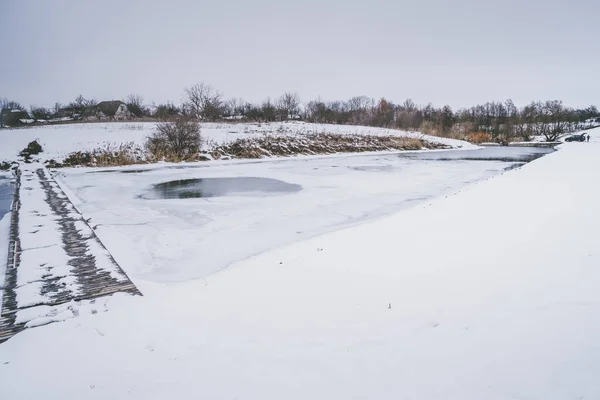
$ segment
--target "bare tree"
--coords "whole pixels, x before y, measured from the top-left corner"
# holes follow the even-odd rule
[[[184,106],[187,112],[197,118],[208,120],[215,120],[221,117],[223,110],[223,95],[211,86],[204,83],[199,83],[185,89]]]
[[[547,101],[544,105],[543,110],[545,126],[543,133],[546,140],[550,142],[557,140],[559,136],[565,132],[569,122],[570,117],[569,115],[569,111],[563,106],[562,101],[555,100],[553,101]]]
[[[505,102],[504,107],[506,114],[505,120],[503,122],[503,129],[505,142],[508,143],[517,135],[517,131],[516,124],[518,123],[519,111],[512,100],[513,99],[507,99]]]
[[[373,119],[372,124],[376,126],[385,127],[389,126],[392,122],[394,118],[394,105],[390,102],[384,98],[381,98],[376,105],[373,110]]]
[[[356,96],[349,99],[347,103],[349,108],[349,111],[353,112],[358,111],[365,111],[369,109],[374,103],[373,99],[363,95],[364,96]]]
[[[268,99],[263,102],[261,109],[262,113],[262,118],[266,121],[274,121],[276,118],[277,113],[277,109],[275,105],[271,102],[270,98],[266,98]]]
[[[239,98],[233,98],[229,100],[224,104],[225,115],[226,113],[228,116],[239,117],[244,116],[245,112],[245,103],[243,99]]]
[[[31,104],[30,109],[30,114],[34,119],[39,120],[45,120],[50,119],[52,114],[51,110],[48,109],[43,107],[39,107]]]
[[[366,124],[370,118],[369,116],[370,110],[374,107],[375,103],[373,99],[363,95],[364,96],[355,96],[348,100],[347,104],[347,108],[351,116],[351,122],[355,124]]]
[[[172,118],[180,115],[180,109],[173,103],[168,102],[164,104],[159,104],[152,115],[154,117],[161,120],[168,120]]]
[[[301,101],[298,93],[286,92],[279,98],[277,102],[277,106],[281,119],[284,120],[297,118],[300,112],[300,105]]]
[[[410,112],[417,111],[418,108],[411,98],[405,100],[401,107],[406,111]]]
[[[0,98],[0,111],[3,110],[19,110],[23,111],[26,109],[21,104],[15,101],[9,101],[8,99],[4,98]]]
[[[130,112],[134,114],[137,117],[143,117],[145,113],[143,106],[143,97],[137,94],[131,94],[126,98],[125,102]]]
[[[444,134],[449,132],[453,125],[455,121],[455,116],[450,106],[446,104],[438,113],[438,119],[437,123],[442,134]]]
[[[97,105],[97,101],[94,99],[87,99],[80,95],[75,98],[75,100],[68,104],[68,108],[70,108],[72,113],[72,117],[80,117],[84,114],[85,108]]]

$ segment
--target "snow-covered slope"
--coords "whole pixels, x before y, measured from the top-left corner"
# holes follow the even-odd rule
[[[257,256],[204,279],[176,284],[148,284],[142,298],[115,297],[107,304],[111,311],[95,315],[82,313],[77,319],[23,332],[0,346],[0,399],[38,398],[85,399],[129,398],[133,399],[190,398],[225,399],[463,399],[600,399],[600,279],[598,239],[600,193],[596,176],[600,166],[600,139],[594,131],[592,142],[565,144],[560,151],[489,181],[481,182],[453,196],[401,212],[386,219],[321,236]]]
[[[103,147],[109,143],[116,144],[133,142],[138,145],[143,145],[145,139],[155,127],[155,123],[121,122],[114,123],[100,123],[72,124],[34,127],[23,129],[6,129],[0,130],[0,161],[12,161],[16,159],[18,154],[30,142],[37,139],[42,145],[45,151],[41,155],[42,160],[54,159],[58,161],[62,159],[71,152],[90,150]],[[239,138],[267,135],[293,135],[305,133],[322,133],[374,135],[396,135],[426,139],[433,142],[447,144],[454,147],[468,148],[473,146],[465,142],[449,139],[423,135],[416,132],[408,132],[379,128],[356,126],[316,124],[297,122],[282,122],[280,123],[202,123],[201,128],[205,144],[210,142],[221,143],[229,142]]]

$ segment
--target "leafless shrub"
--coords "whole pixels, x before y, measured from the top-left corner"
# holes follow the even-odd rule
[[[174,161],[191,160],[197,158],[202,142],[199,122],[190,119],[189,117],[180,116],[170,121],[157,123],[155,130],[146,140],[145,147],[151,159],[158,160]]]

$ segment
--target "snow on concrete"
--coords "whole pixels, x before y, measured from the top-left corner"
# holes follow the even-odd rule
[[[81,151],[87,151],[105,147],[109,144],[123,144],[132,142],[137,145],[143,145],[145,138],[154,131],[155,123],[145,122],[116,122],[111,123],[88,123],[42,126],[23,129],[8,129],[0,130],[0,161],[11,161],[16,160],[18,153],[26,147],[28,143],[37,139],[45,151],[39,156],[42,161],[53,159],[60,162],[70,152]],[[357,126],[321,124],[314,124],[295,121],[293,122],[265,123],[201,123],[202,135],[205,141],[205,145],[212,142],[220,144],[244,138],[266,135],[293,135],[324,132],[339,134],[383,135],[397,135],[425,139],[433,142],[447,144],[451,146],[464,148],[474,147],[466,142],[456,140],[423,135],[416,132],[409,132],[380,128]]]
[[[568,143],[555,153],[493,179],[481,181],[452,196],[439,198],[382,219],[279,248],[240,262],[223,271],[200,279],[177,283],[148,283],[144,297],[115,296],[107,300],[108,313],[81,312],[78,318],[22,332],[0,346],[0,397],[18,400],[34,398],[95,399],[120,398],[143,399],[181,398],[242,399],[473,399],[600,399],[600,289],[598,238],[600,191],[595,179],[600,166],[600,137],[594,135],[591,143]],[[198,257],[196,264],[211,262]]]

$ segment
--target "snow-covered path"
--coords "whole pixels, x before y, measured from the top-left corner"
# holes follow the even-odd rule
[[[96,315],[82,314],[77,319],[24,332],[0,346],[0,398],[14,399],[201,398],[218,399],[451,399],[460,400],[499,399],[600,399],[600,256],[598,238],[600,193],[595,176],[600,168],[600,138],[594,136],[591,143],[565,144],[560,151],[498,177],[473,185],[457,194],[402,211],[390,217],[286,246],[244,261],[204,279],[174,284],[147,283],[148,295],[135,298],[115,297],[108,302],[109,312]]]
[[[72,308],[75,301],[96,298],[119,292],[139,293],[110,255],[81,216],[41,164],[32,163],[21,165],[18,198],[12,211],[14,230],[11,234],[10,246],[6,245],[10,253],[6,273],[2,278],[3,283],[0,287],[3,292],[0,305],[0,341],[5,340],[23,328],[38,326],[77,315],[78,311]]]

